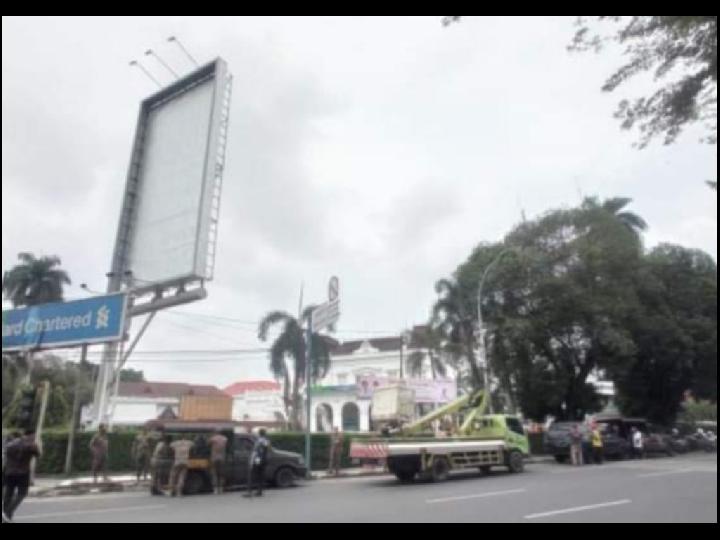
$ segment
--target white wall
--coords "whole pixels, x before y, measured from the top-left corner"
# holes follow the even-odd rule
[[[272,421],[276,420],[276,413],[281,414],[284,418],[285,412],[281,390],[275,390],[273,391],[248,391],[233,398],[233,410],[232,414],[233,420],[240,421],[246,419],[254,421]]]
[[[109,408],[111,416],[110,424],[117,425],[141,425],[150,420],[156,419],[164,411],[166,407],[170,406],[176,415],[179,414],[179,406],[180,400],[177,398],[142,398],[120,397],[112,400]]]

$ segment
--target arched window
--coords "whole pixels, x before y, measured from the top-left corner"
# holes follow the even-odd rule
[[[342,431],[359,431],[360,425],[360,412],[358,406],[352,402],[347,402],[342,409]]]

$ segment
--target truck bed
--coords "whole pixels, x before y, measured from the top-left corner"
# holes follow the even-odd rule
[[[472,439],[450,439],[415,440],[409,439],[383,439],[364,441],[352,441],[350,451],[350,457],[356,459],[384,459],[391,456],[417,455],[421,454],[442,455],[457,453],[464,453],[490,451],[496,451],[503,452],[506,448],[506,443],[502,440]]]

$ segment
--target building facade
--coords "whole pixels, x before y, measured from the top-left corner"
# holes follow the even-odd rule
[[[181,383],[146,382],[120,382],[117,396],[111,396],[109,406],[109,424],[115,426],[140,426],[151,420],[160,419],[176,419],[180,417],[181,411],[181,402],[184,396],[193,396],[223,400],[227,399],[228,395],[216,387],[207,385],[196,385]],[[87,425],[92,420],[91,405],[82,409],[82,425]]]
[[[311,431],[328,432],[335,428],[345,431],[367,432],[373,429],[371,421],[372,388],[402,382],[416,388],[416,407],[420,415],[440,403],[446,403],[456,397],[457,389],[454,380],[434,379],[429,360],[429,353],[423,339],[427,329],[423,326],[417,326],[405,336],[384,337],[333,343],[331,347],[331,364],[327,375],[313,388],[312,399]]]
[[[231,396],[233,400],[232,419],[236,421],[263,422],[277,421],[284,422],[286,419],[281,384],[275,381],[258,380],[260,381],[242,381],[234,383],[224,389],[225,393]]]

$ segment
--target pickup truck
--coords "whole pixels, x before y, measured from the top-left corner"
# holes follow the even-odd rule
[[[184,494],[212,493],[211,466],[208,447],[200,441],[210,439],[216,428],[217,424],[194,424],[189,422],[183,425],[163,426],[163,431],[174,439],[187,438],[196,442],[190,457],[184,489]],[[250,455],[257,436],[229,426],[219,426],[220,431],[228,439],[225,476],[225,489],[237,489],[247,485]],[[268,454],[268,460],[265,474],[267,483],[282,488],[289,487],[295,484],[296,479],[305,477],[307,470],[304,459],[300,454],[276,449],[271,445]],[[164,472],[166,477],[172,465],[171,459],[157,462],[158,470]]]

